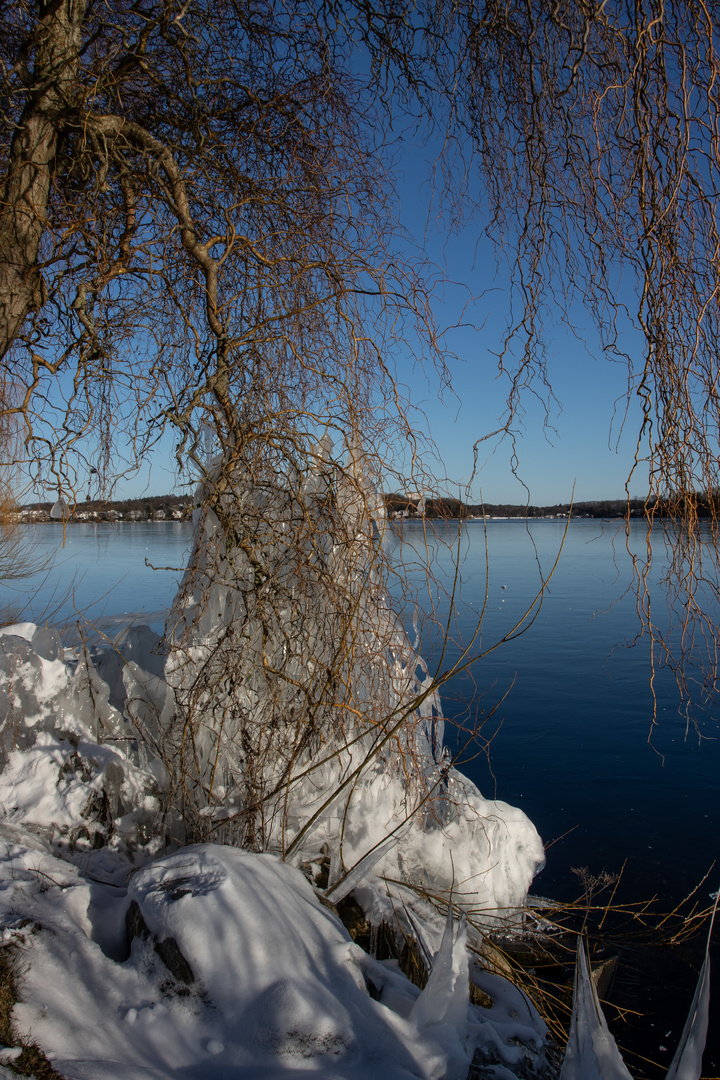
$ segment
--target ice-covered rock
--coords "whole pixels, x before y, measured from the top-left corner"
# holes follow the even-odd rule
[[[0,735],[4,768],[0,772],[0,820],[33,827],[48,836],[88,845],[116,842],[124,844],[159,843],[156,825],[161,810],[160,787],[155,773],[138,763],[138,731],[109,701],[110,689],[98,673],[89,651],[82,647],[66,657],[56,633],[30,624],[19,624],[0,630]]]
[[[169,1080],[179,1075],[213,1077],[237,1075],[256,1077],[313,1075],[324,1080],[357,1080],[375,1074],[394,1080],[456,1080],[465,1071],[482,1023],[478,1011],[464,1003],[467,1019],[461,1048],[457,1025],[463,1017],[440,987],[423,996],[395,967],[373,960],[351,941],[341,924],[319,901],[302,874],[277,858],[214,845],[189,846],[134,873],[121,862],[112,874],[106,852],[96,852],[77,867],[55,856],[50,846],[20,827],[0,824],[0,928],[5,946],[21,951],[18,997],[12,1016],[15,1033],[35,1041],[67,1080]],[[172,977],[157,946],[172,939],[193,974],[189,980]],[[121,947],[129,904],[135,903],[149,934]],[[459,940],[454,941],[451,978],[461,982]],[[432,1018],[433,995],[447,1007]]]

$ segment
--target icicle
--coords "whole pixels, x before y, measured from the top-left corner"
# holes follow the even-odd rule
[[[333,456],[334,442],[327,427],[317,446],[318,451],[322,461],[328,464],[332,464],[333,460]]]
[[[319,442],[315,445],[310,455],[312,463],[301,484],[301,494],[303,498],[323,498],[327,493],[330,486],[330,479],[333,469],[333,453],[334,443],[327,429]]]
[[[581,936],[578,940],[572,1017],[568,1042],[559,1080],[631,1080],[631,1075],[624,1063],[614,1039],[607,1026],[590,973],[587,948],[584,940]]]
[[[372,849],[359,859],[351,869],[342,877],[337,877],[327,890],[326,897],[334,903],[338,903],[353,890],[382,858],[398,844],[410,826],[409,820],[404,827],[399,829],[383,842]]]
[[[677,1049],[667,1074],[667,1080],[699,1080],[702,1069],[702,1058],[707,1036],[710,989],[710,941],[720,892],[716,898],[707,938],[706,953],[687,1020]]]
[[[212,457],[212,446],[214,433],[214,428],[206,422],[201,425],[201,433],[204,439],[204,447],[206,467],[209,470]]]
[[[415,604],[413,614],[413,626],[414,640],[411,647],[414,652],[417,652],[420,644],[420,622],[418,608],[417,604]]]
[[[586,946],[579,938],[577,954],[573,1008],[569,1038],[559,1080],[630,1080],[630,1076],[604,1018],[590,974]],[[702,1058],[707,1036],[710,989],[710,940],[718,902],[716,898],[707,939],[706,952],[688,1017],[676,1052],[667,1074],[666,1080],[700,1080],[702,1069]]]
[[[370,520],[368,516],[368,485],[364,465],[364,456],[360,440],[356,432],[351,432],[345,439],[347,453],[345,470],[337,491],[337,506],[342,515],[349,535],[354,536],[364,533],[369,537],[371,535]]]
[[[459,923],[457,936],[453,943],[453,912],[451,899],[449,904],[445,928],[439,950],[436,955],[427,984],[413,1006],[410,1019],[419,1027],[443,1022],[454,1028],[463,1045],[467,1034],[467,1023],[469,999],[469,970],[466,944],[467,940],[466,918],[463,912]]]

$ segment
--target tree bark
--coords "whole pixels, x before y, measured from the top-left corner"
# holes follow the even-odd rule
[[[73,110],[77,92],[76,82],[82,29],[87,0],[52,0],[38,3],[38,20],[34,36],[34,67],[28,78],[26,102],[12,141],[9,168],[0,188],[0,360],[4,357],[19,333],[29,312],[41,306],[44,300],[42,278],[38,268],[38,256],[47,214],[54,162],[65,116]]]

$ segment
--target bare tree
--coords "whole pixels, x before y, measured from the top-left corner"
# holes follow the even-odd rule
[[[396,256],[365,89],[341,77],[311,4],[291,17],[264,4],[57,5],[14,8],[5,59],[6,176],[1,211],[8,230],[4,364],[22,390],[15,408],[37,479],[71,497],[91,466],[111,484],[123,455],[134,464],[169,427],[175,432],[178,461],[200,473],[199,515],[194,553],[168,629],[170,708],[138,683],[130,707],[147,744],[168,769],[171,805],[180,807],[186,837],[222,834],[249,847],[286,849],[309,824],[293,804],[294,784],[309,772],[342,789],[390,743],[409,756],[416,739],[426,739],[426,715],[411,704],[418,684],[413,673],[397,674],[387,648],[404,648],[383,602],[382,560],[370,522],[383,509],[370,479],[398,435],[414,449],[417,438],[379,343],[401,337],[409,319],[421,329],[441,371],[422,279]],[[408,813],[422,804],[427,787],[425,775],[405,769]]]
[[[421,265],[407,258],[393,219],[383,141],[402,116],[434,125],[444,136],[445,191],[460,206],[480,208],[483,227],[512,253],[513,303],[499,365],[509,378],[508,410],[499,430],[510,433],[525,391],[550,393],[543,351],[543,312],[550,302],[568,315],[579,295],[596,318],[607,353],[628,362],[628,392],[644,405],[636,464],[650,467],[649,521],[660,503],[680,517],[671,541],[682,620],[698,616],[713,650],[716,634],[697,593],[718,588],[715,520],[706,546],[697,523],[697,492],[717,488],[717,236],[715,206],[718,165],[715,28],[703,5],[518,3],[408,6],[396,0],[354,5],[299,3],[289,9],[270,0],[23,1],[4,5],[5,32],[0,47],[0,355],[19,400],[6,412],[18,418],[36,480],[72,495],[92,466],[109,483],[172,430],[180,463],[200,470],[202,504],[195,554],[176,612],[172,638],[194,667],[175,670],[179,710],[168,737],[182,765],[176,781],[191,829],[202,832],[217,779],[211,765],[229,715],[243,751],[243,842],[263,847],[265,796],[332,729],[352,739],[353,643],[367,642],[358,583],[384,573],[365,523],[373,518],[368,475],[378,484],[400,445],[416,474],[421,469],[417,433],[388,361],[417,334],[425,361],[446,381]],[[623,351],[619,274],[630,274],[647,351],[642,365]],[[234,589],[232,629],[210,638],[193,601]],[[269,711],[261,723],[244,721],[249,712],[231,683],[245,667],[264,681]],[[310,682],[291,674],[299,642],[316,647],[323,678]],[[346,460],[322,463],[317,441],[327,425]],[[360,550],[339,494],[363,506]],[[209,730],[204,720],[211,696],[219,710]],[[357,437],[362,438],[363,466],[355,467]],[[369,724],[371,693],[358,711]],[[315,482],[326,514],[322,533]]]
[[[625,486],[647,484],[646,518],[653,536],[666,537],[664,579],[673,610],[668,632],[667,613],[654,612],[649,581],[652,551],[634,552],[641,622],[651,635],[654,658],[674,664],[683,693],[690,695],[685,662],[712,696],[717,670],[718,532],[717,505],[712,496],[718,484],[720,399],[717,390],[720,369],[718,283],[720,247],[716,212],[720,169],[717,28],[716,14],[703,3],[674,4],[651,0],[638,4],[532,4],[474,5],[459,27],[458,65],[468,78],[460,79],[458,111],[470,134],[488,232],[502,244],[511,236],[514,295],[506,341],[499,353],[500,370],[508,375],[508,411],[501,428],[511,433],[524,394],[531,388],[547,401],[552,391],[543,347],[545,311],[561,312],[572,325],[571,309],[579,300],[595,320],[605,358],[627,365],[627,403],[619,402],[617,422],[624,427],[631,401],[641,406],[634,467]],[[662,545],[655,545],[655,562],[662,561]]]
[[[194,456],[203,422],[217,426],[222,443],[264,438],[302,413],[308,427],[338,416],[382,434],[390,412],[371,409],[371,393],[397,398],[367,324],[401,312],[427,320],[421,281],[408,279],[388,242],[394,227],[383,207],[384,190],[358,88],[338,76],[310,8],[291,18],[267,5],[68,3],[10,5],[3,60],[2,331],[0,347],[6,366],[26,392],[18,408],[26,425],[28,455],[44,480],[73,490],[89,459],[109,481],[117,471],[117,452],[134,462],[169,424],[175,428],[181,460]]]
[[[670,499],[715,488],[714,406],[717,237],[714,210],[717,165],[715,25],[703,5],[477,4],[443,7],[385,2],[348,8],[342,21],[326,5],[296,5],[292,15],[270,4],[23,3],[6,6],[3,44],[2,353],[29,391],[23,408],[29,423],[55,404],[51,378],[66,371],[74,379],[66,430],[47,441],[78,447],[89,422],[102,443],[122,425],[113,392],[134,395],[130,415],[175,422],[188,442],[193,409],[211,400],[232,414],[223,384],[244,396],[271,367],[280,383],[311,398],[320,386],[361,385],[360,371],[382,380],[382,357],[370,345],[373,317],[399,297],[425,314],[424,295],[392,249],[393,217],[382,208],[388,178],[378,149],[385,123],[412,109],[452,137],[470,171],[462,174],[466,198],[480,207],[489,233],[506,245],[515,237],[516,294],[502,363],[510,376],[509,412],[515,413],[524,386],[546,384],[541,313],[550,304],[567,312],[579,293],[596,317],[609,355],[624,356],[618,278],[625,271],[647,346],[646,358],[629,357],[629,391],[644,403],[638,455],[649,458],[652,493]],[[458,194],[457,157],[443,158],[448,191]],[[381,293],[384,304],[362,309],[361,297]],[[522,344],[516,368],[510,363],[510,342]]]

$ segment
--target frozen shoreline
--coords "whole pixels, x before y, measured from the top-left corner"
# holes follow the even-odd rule
[[[345,858],[357,867],[343,885],[362,901],[370,921],[391,919],[398,900],[407,907],[434,974],[423,995],[391,964],[375,961],[351,942],[344,928],[318,900],[318,888],[309,884],[318,848],[333,843],[331,817],[289,866],[272,854],[258,855],[221,845],[182,846],[169,855],[161,854],[175,826],[164,822],[163,767],[138,745],[134,726],[150,703],[163,714],[165,660],[153,651],[158,636],[135,625],[112,648],[64,650],[55,632],[28,623],[4,628],[0,636],[5,714],[0,796],[4,853],[0,866],[0,918],[5,942],[22,957],[13,1022],[17,1033],[35,1042],[68,1080],[167,1080],[181,1069],[219,1077],[242,1067],[243,1076],[268,1076],[312,1067],[319,1076],[360,1078],[382,1065],[383,1076],[463,1080],[474,1053],[539,1076],[545,1071],[545,1027],[535,1011],[510,985],[476,968],[472,975],[494,1002],[487,1010],[469,1004],[465,924],[457,930],[409,891],[396,888],[392,898],[381,886],[383,876],[398,877],[398,856],[436,891],[453,888],[447,871],[479,884],[458,889],[455,899],[475,910],[480,901],[491,920],[521,902],[543,851],[536,833],[521,811],[485,799],[445,763],[440,772],[455,785],[451,811],[441,828],[411,817],[396,841],[376,846],[392,828],[387,819],[398,796],[391,773],[374,769],[356,812],[361,831],[346,835]],[[130,935],[127,913],[135,903],[143,929]],[[167,951],[187,962],[186,970],[162,960]],[[297,807],[307,816],[309,791],[297,795]],[[330,857],[330,899],[334,882],[341,883]]]

